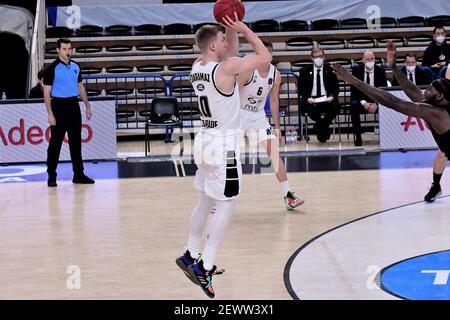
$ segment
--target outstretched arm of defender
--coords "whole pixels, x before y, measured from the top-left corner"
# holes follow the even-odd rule
[[[429,104],[404,101],[385,91],[371,86],[351,75],[345,68],[338,64],[333,64],[332,67],[338,78],[354,86],[378,103],[406,115],[422,118],[430,123],[436,131],[440,134],[444,132],[448,129],[441,119],[443,115],[443,111]]]
[[[394,42],[390,40],[387,44],[387,66],[391,68],[393,72],[394,76],[397,80],[399,84],[409,98],[414,102],[423,102],[424,96],[420,89],[415,86],[412,82],[407,79],[406,75],[399,70],[396,65],[396,46]]]

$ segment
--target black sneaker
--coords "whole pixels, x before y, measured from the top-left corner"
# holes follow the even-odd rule
[[[90,178],[85,175],[81,175],[83,176],[74,176],[73,180],[71,181],[75,184],[94,184],[95,182],[94,180]]]
[[[48,174],[48,179],[47,183],[48,187],[57,187],[56,176],[56,174]]]
[[[175,261],[177,265],[185,274],[190,280],[196,284],[195,282],[190,276],[187,269],[188,267],[196,262],[196,259],[192,258],[188,249],[186,251],[182,256],[178,257]]]
[[[212,275],[219,275],[226,271],[222,269],[218,270],[216,266],[213,266],[213,269],[209,271],[205,270],[203,266],[203,262],[201,259],[195,263],[191,265],[187,268],[189,276],[194,283],[200,286],[205,293],[209,298],[214,298],[215,294],[214,290],[212,286]]]
[[[427,202],[431,202],[435,201],[436,198],[442,194],[442,191],[440,185],[436,185],[436,187],[433,182],[429,191],[425,196],[424,199]]]

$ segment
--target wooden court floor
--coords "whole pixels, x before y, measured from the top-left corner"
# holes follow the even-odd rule
[[[194,177],[142,178],[111,180],[97,180],[96,184],[88,186],[73,185],[68,181],[61,181],[56,189],[48,189],[43,182],[0,184],[0,267],[1,299],[208,299],[201,289],[190,282],[174,263],[175,258],[183,252],[187,237],[189,217],[198,197],[192,185]],[[288,259],[299,247],[312,238],[334,227],[375,212],[404,204],[422,200],[431,182],[431,168],[425,169],[407,169],[289,173],[291,188],[307,202],[294,212],[285,211],[278,183],[273,175],[245,175],[243,192],[239,200],[235,216],[218,256],[217,265],[227,271],[213,279],[217,299],[292,299],[286,289],[283,279],[283,272]],[[71,285],[75,274],[79,289]],[[447,186],[449,181],[444,173],[442,185]]]

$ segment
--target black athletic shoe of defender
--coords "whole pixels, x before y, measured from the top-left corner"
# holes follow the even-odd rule
[[[433,182],[428,193],[425,195],[424,200],[427,202],[434,202],[436,198],[440,196],[442,193],[442,191],[440,185],[435,186]]]
[[[83,176],[74,176],[72,182],[75,184],[94,184],[95,182],[94,180],[85,175],[81,175]]]

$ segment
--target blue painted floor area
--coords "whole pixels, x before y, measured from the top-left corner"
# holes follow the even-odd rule
[[[450,285],[449,281],[450,267],[450,250],[440,252],[432,253],[403,261],[393,265],[385,269],[381,276],[381,283],[384,290],[392,294],[405,299],[418,300],[450,300]]]
[[[339,155],[313,156],[289,156],[283,157],[288,172],[338,171],[343,170],[398,169],[431,168],[436,153],[433,149],[425,151],[391,152],[371,153],[364,155]],[[178,174],[172,161],[116,161],[84,162],[86,174],[94,179],[109,179],[155,177],[174,177]],[[0,182],[47,181],[46,164],[21,164],[19,165],[0,166]],[[254,166],[247,158],[243,163],[243,172],[247,174],[253,173],[258,174],[270,168],[266,160],[258,161]],[[72,180],[72,167],[70,162],[63,162],[58,165],[58,181]],[[196,165],[191,161],[190,163],[184,162],[185,171],[188,176],[195,175]]]

